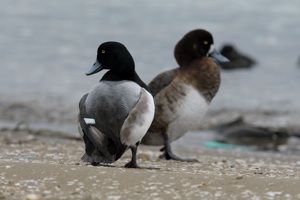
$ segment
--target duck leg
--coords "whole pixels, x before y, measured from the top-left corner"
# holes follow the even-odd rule
[[[187,162],[198,162],[198,160],[196,159],[187,159],[181,158],[177,156],[172,152],[170,143],[168,137],[169,136],[165,133],[162,133],[162,135],[164,139],[164,147],[159,151],[164,151],[164,153],[158,157],[162,159],[165,158],[167,160],[173,160]]]
[[[131,161],[126,164],[125,163],[125,168],[141,168],[137,165],[136,158],[137,152],[137,148],[139,144],[139,141],[136,145],[132,146],[130,146],[131,152],[132,152],[132,156]]]

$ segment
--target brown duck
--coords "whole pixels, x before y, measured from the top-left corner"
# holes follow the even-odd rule
[[[174,55],[179,67],[162,73],[158,75],[150,82],[148,86],[154,98],[155,106],[155,114],[154,119],[148,131],[142,140],[142,144],[158,146],[161,145],[165,146],[160,150],[165,152],[160,157],[162,158],[183,161],[198,161],[194,159],[184,159],[177,156],[171,151],[170,142],[178,139],[190,130],[194,130],[200,127],[202,119],[207,111],[209,105],[219,88],[220,84],[220,73],[218,63],[215,61],[226,62],[229,60],[215,50],[212,36],[208,31],[201,29],[197,29],[188,33],[179,41],[175,47]]]

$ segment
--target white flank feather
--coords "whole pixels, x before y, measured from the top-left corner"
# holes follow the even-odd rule
[[[84,118],[85,123],[88,124],[96,124],[95,119],[91,118]]]

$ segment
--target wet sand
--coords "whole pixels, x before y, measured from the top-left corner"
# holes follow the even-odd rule
[[[181,156],[197,158],[200,163],[185,163],[158,159],[159,154],[159,148],[140,146],[138,153],[138,164],[144,167],[151,167],[156,169],[123,169],[124,164],[130,160],[130,150],[118,161],[110,166],[93,166],[83,163],[80,159],[84,151],[82,141],[58,138],[36,137],[21,142],[5,142],[1,135],[0,160],[0,199],[109,199],[113,200],[120,199],[300,199],[300,156],[284,156],[274,153],[244,151],[238,150],[206,149],[202,147],[192,148],[175,146],[174,151]]]

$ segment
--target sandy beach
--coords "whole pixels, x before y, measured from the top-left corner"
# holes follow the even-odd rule
[[[175,146],[173,150],[180,155],[199,159],[200,163],[188,163],[162,160],[158,158],[159,154],[159,148],[140,146],[138,153],[138,164],[146,169],[126,169],[122,167],[130,158],[130,150],[120,160],[110,166],[93,166],[83,163],[80,159],[84,151],[83,144],[80,140],[32,136],[26,141],[19,142],[5,141],[7,132],[1,136],[0,159],[0,199],[108,199],[112,200],[123,199],[300,199],[300,160],[298,156],[284,156],[274,153],[202,148],[192,148]]]
[[[300,1],[254,0],[250,3],[245,1],[196,1],[188,0],[181,2],[153,0],[149,1],[73,1],[40,1],[36,0],[18,1],[2,0],[0,10],[0,61],[1,65],[0,86],[0,200],[85,199],[123,200],[132,199],[154,200],[175,199],[228,199],[232,200],[247,199],[259,200],[270,199],[300,199],[300,121],[299,36]],[[144,169],[124,169],[124,165],[131,157],[130,150],[111,166],[94,166],[88,165],[80,160],[84,152],[84,144],[79,138],[76,123],[79,99],[86,93],[101,79],[102,75],[86,76],[85,72],[94,63],[98,45],[107,41],[116,41],[124,43],[133,55],[137,71],[145,83],[149,83],[157,74],[178,66],[173,54],[175,45],[184,34],[197,28],[203,28],[213,33],[216,48],[220,49],[224,44],[232,44],[241,52],[254,58],[257,62],[253,69],[221,70],[221,86],[209,109],[199,132],[204,132],[209,129],[242,117],[246,125],[263,128],[273,131],[282,131],[286,136],[274,138],[267,134],[261,137],[252,135],[252,145],[267,146],[268,142],[280,141],[279,150],[263,151],[232,148],[208,147],[203,143],[216,140],[217,133],[187,135],[175,142],[172,147],[175,153],[183,157],[198,158],[198,163],[185,163],[158,159],[159,147],[140,146],[138,150],[138,163]],[[238,134],[233,145],[243,145]],[[19,130],[14,127],[21,122],[25,122]],[[26,130],[26,123],[34,131]]]

